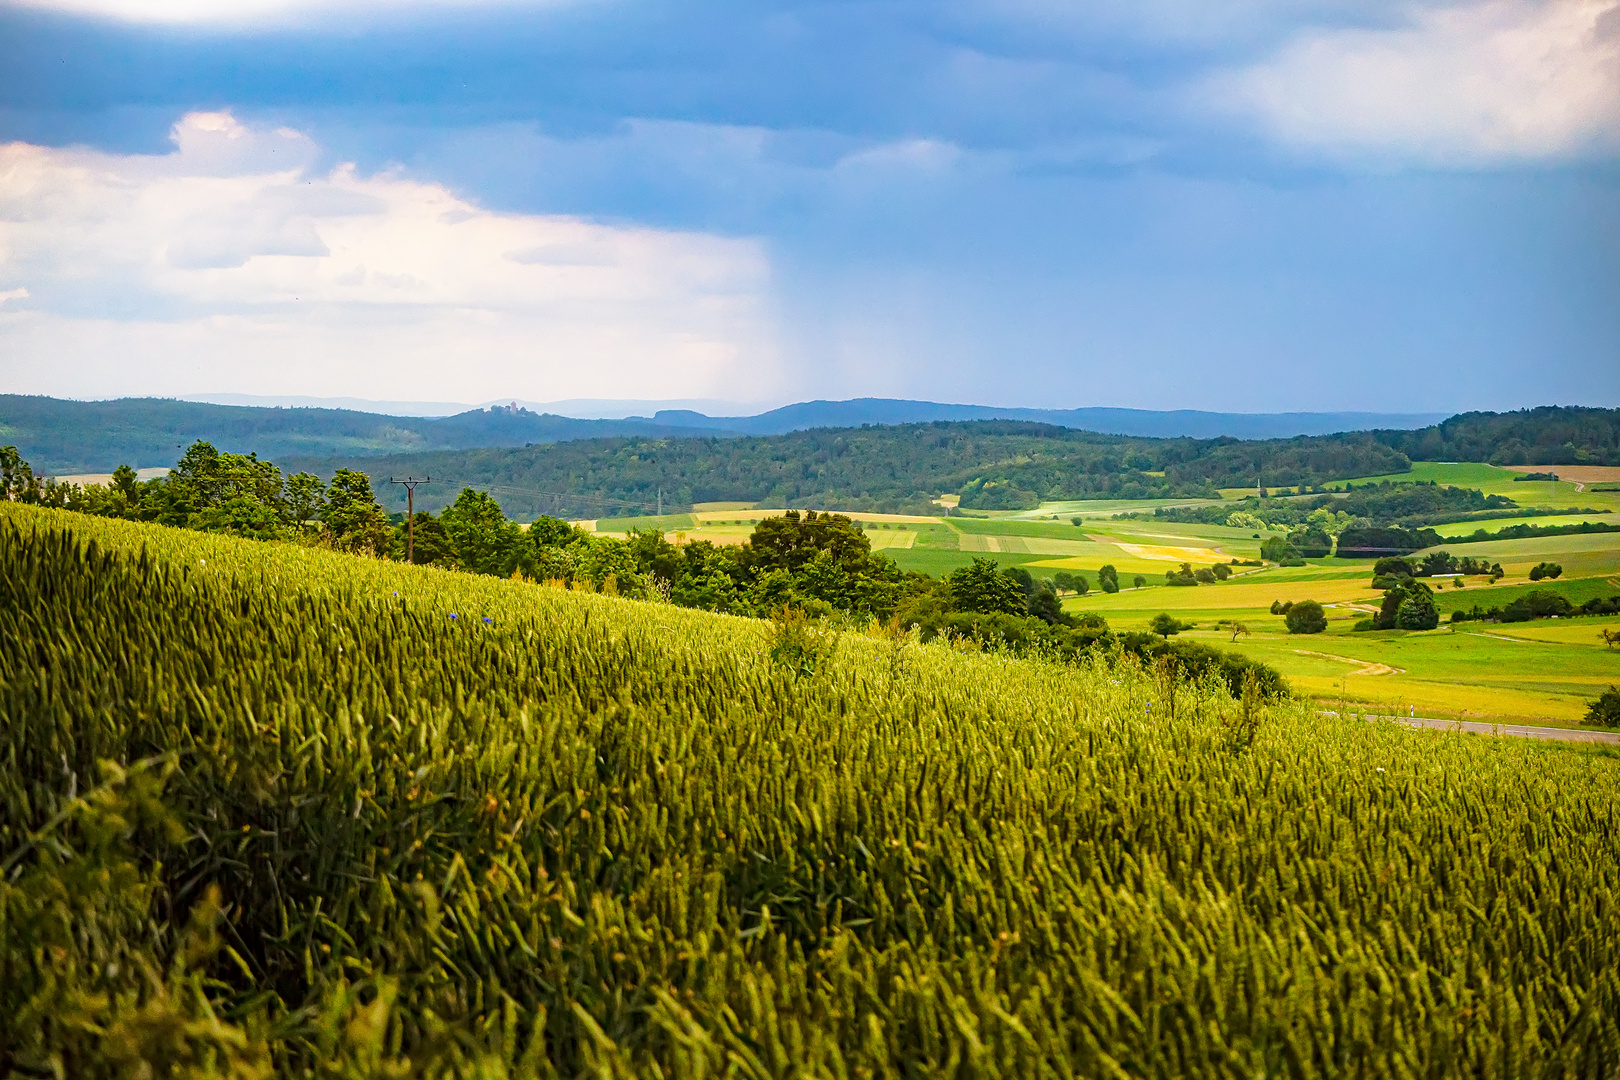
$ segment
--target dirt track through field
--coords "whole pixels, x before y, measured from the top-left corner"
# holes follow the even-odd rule
[[[1307,650],[1295,649],[1294,652],[1300,655],[1311,656],[1358,665],[1358,669],[1347,674],[1349,675],[1378,675],[1405,674],[1405,669],[1396,668],[1385,664]]]

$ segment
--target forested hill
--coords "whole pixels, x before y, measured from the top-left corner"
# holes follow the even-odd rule
[[[1406,471],[1410,460],[1363,434],[1260,441],[1128,438],[1015,421],[980,421],[814,430],[767,437],[584,440],[540,446],[283,463],[328,475],[340,465],[360,469],[377,480],[404,473],[431,474],[439,483],[417,491],[418,508],[445,506],[463,485],[492,491],[515,518],[543,514],[577,517],[650,512],[661,496],[666,510],[703,502],[732,501],[854,510],[938,513],[931,500],[940,493],[961,492],[964,508],[1027,509],[1046,499],[1213,497],[1221,486],[1317,484],[1344,478]]]
[[[173,462],[192,441],[204,440],[228,452],[253,453],[275,460],[296,456],[365,455],[489,446],[511,446],[608,435],[660,436],[691,433],[646,420],[583,420],[503,407],[476,410],[441,418],[392,416],[344,409],[232,406],[152,398],[81,402],[34,396],[0,395],[0,444],[15,444],[35,468],[48,475],[111,471],[116,465],[157,466]]]
[[[1546,406],[1507,413],[1472,412],[1454,416],[1434,426],[1413,430],[1382,430],[1372,433],[1379,442],[1401,452],[1412,460],[1487,462],[1500,465],[1620,465],[1620,409]]]

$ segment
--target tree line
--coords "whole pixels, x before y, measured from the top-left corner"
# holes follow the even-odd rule
[[[509,512],[522,516],[633,516],[709,502],[741,502],[865,512],[942,513],[934,500],[943,493],[958,493],[965,510],[1030,508],[1048,499],[1218,498],[1218,487],[1307,482],[1407,471],[1409,459],[1370,440],[1336,437],[1259,441],[1126,438],[1016,421],[938,422],[897,426],[812,430],[758,437],[592,439],[530,446],[364,458],[300,459],[298,467],[329,476],[338,466],[365,471],[374,479],[403,471],[450,477],[458,487],[499,488]],[[449,502],[444,493],[429,496],[429,510]]]
[[[267,540],[304,543],[403,562],[410,528],[412,562],[444,569],[551,583],[728,614],[765,618],[792,610],[804,617],[884,623],[919,634],[924,641],[945,637],[1068,659],[1093,649],[1123,649],[1147,659],[1167,658],[1188,674],[1217,673],[1238,690],[1246,677],[1269,693],[1287,692],[1281,677],[1261,664],[1191,643],[1165,644],[1149,634],[1114,634],[1100,616],[1072,617],[1062,610],[1058,590],[1085,592],[1090,586],[1082,575],[1064,573],[1047,580],[981,558],[938,579],[919,572],[902,572],[893,560],[874,550],[859,524],[838,513],[793,510],[761,520],[743,545],[718,545],[706,540],[677,543],[656,527],[631,531],[624,538],[594,535],[566,521],[544,515],[525,526],[511,519],[491,494],[465,487],[440,514],[419,510],[409,522],[382,509],[367,475],[339,469],[329,484],[307,471],[284,476],[280,467],[253,454],[237,455],[198,441],[166,476],[142,482],[128,465],[119,466],[108,485],[40,483],[12,446],[0,449],[5,497],[79,512]],[[1117,572],[1108,565],[1099,572],[1099,586],[1110,593],[1119,589]]]

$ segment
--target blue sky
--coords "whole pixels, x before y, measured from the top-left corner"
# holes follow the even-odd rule
[[[44,0],[0,9],[0,236],[0,389],[63,395],[246,393],[409,399],[703,398],[766,406],[811,397],[891,396],[1058,407],[1443,411],[1553,403],[1620,404],[1620,0],[1429,3],[1420,0],[1187,2],[646,3],[629,0],[401,4],[248,0],[227,6],[198,0]]]

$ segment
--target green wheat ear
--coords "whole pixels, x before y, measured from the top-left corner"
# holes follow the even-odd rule
[[[795,628],[582,592],[0,503],[0,1075],[100,1077],[655,1076],[1601,1076],[1620,1059],[1619,845],[1620,759],[1557,746],[1459,737],[1331,716],[1116,656],[1061,664],[871,632],[801,640]]]

